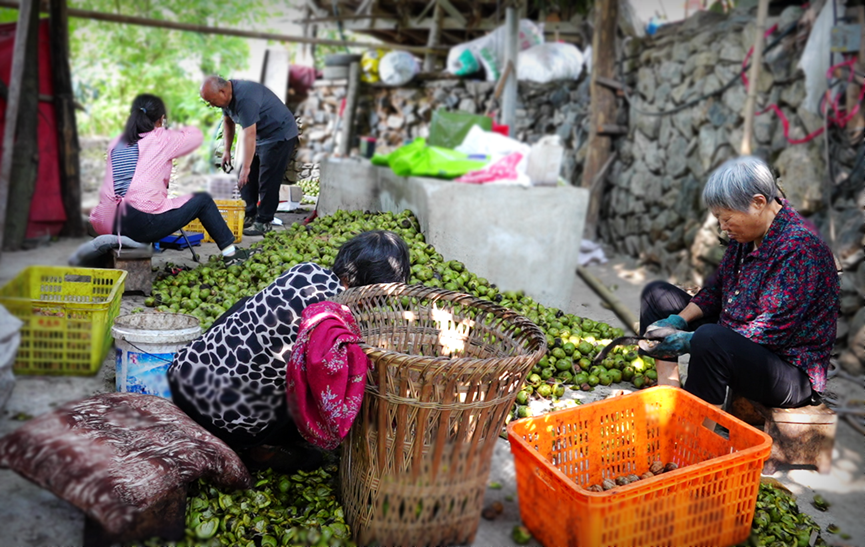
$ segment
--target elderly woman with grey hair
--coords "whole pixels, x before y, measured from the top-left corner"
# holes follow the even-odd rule
[[[727,389],[771,407],[797,407],[818,402],[826,384],[829,361],[835,339],[839,302],[839,280],[831,249],[786,200],[779,198],[774,176],[764,161],[754,157],[742,157],[727,161],[711,174],[702,194],[705,203],[731,241],[717,270],[694,297],[666,282],[652,282],[642,292],[640,334],[665,326],[680,330],[665,337],[649,354],[656,357],[660,384],[679,385],[677,356],[691,354],[685,390],[718,407],[724,403]]]

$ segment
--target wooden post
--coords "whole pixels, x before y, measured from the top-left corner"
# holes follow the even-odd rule
[[[295,57],[295,63],[302,66],[314,66],[314,57],[311,44],[300,44]],[[304,8],[304,21],[302,32],[302,36],[307,38],[313,35],[314,24],[307,20],[313,16],[310,8],[307,4]]]
[[[612,140],[610,136],[600,133],[598,129],[609,124],[616,124],[616,96],[614,91],[598,83],[597,78],[614,78],[615,56],[611,54],[615,49],[615,43],[618,14],[618,0],[598,0],[595,5],[594,32],[592,42],[592,69],[590,90],[591,96],[590,107],[591,119],[587,153],[583,174],[582,187],[590,189],[589,205],[587,212],[584,236],[589,239],[596,239],[597,229],[604,184],[593,185],[596,175],[605,165],[610,155]]]
[[[17,250],[23,242],[28,220],[38,162],[36,132],[38,121],[38,33],[39,11],[35,0],[25,0],[21,5],[16,29],[10,85],[6,114],[6,124],[3,139],[3,156],[0,162],[0,200],[2,204],[0,212],[0,235],[4,250]]]
[[[66,0],[50,0],[50,41],[55,113],[58,142],[58,158],[60,175],[61,193],[67,218],[61,235],[75,237],[85,235],[81,211],[81,188],[79,155],[80,151],[74,108],[74,100],[69,59],[68,12]]]
[[[506,11],[506,22],[505,67],[511,65],[513,69],[504,84],[504,90],[502,100],[502,111],[500,119],[500,123],[509,127],[509,135],[513,138],[515,131],[517,94],[518,90],[517,81],[517,64],[519,29],[519,20],[516,11],[513,7],[508,7]]]
[[[350,66],[345,108],[343,114],[341,133],[341,140],[339,148],[339,156],[346,158],[350,155],[355,115],[358,100],[359,88],[360,63],[356,62],[352,62]]]
[[[433,13],[433,25],[430,29],[427,45],[430,49],[439,46],[444,17],[444,9],[440,3],[436,1]],[[423,69],[424,72],[432,72],[435,70],[437,57],[432,51],[426,53],[424,60]]]
[[[749,74],[749,86],[744,113],[743,137],[740,151],[740,155],[751,155],[751,142],[753,131],[754,112],[758,85],[758,80],[760,76],[764,44],[764,37],[769,0],[760,0],[759,2],[752,59]]]

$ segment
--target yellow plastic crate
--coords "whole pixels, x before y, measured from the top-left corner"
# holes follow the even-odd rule
[[[32,266],[25,269],[0,289],[0,304],[23,322],[19,347],[13,369],[20,374],[67,375],[91,375],[98,371],[113,340],[110,331],[113,321],[119,313],[127,272],[120,270],[47,266]]]
[[[235,238],[235,244],[242,241],[244,217],[245,217],[245,202],[242,200],[214,200],[219,211]],[[207,233],[200,221],[196,219],[189,223],[183,230],[191,232],[204,233],[204,242],[216,242],[209,233]]]

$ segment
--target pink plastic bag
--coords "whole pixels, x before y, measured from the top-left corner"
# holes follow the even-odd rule
[[[470,172],[456,179],[457,182],[462,182],[480,184],[504,180],[514,180],[518,178],[517,166],[524,156],[521,153],[515,152],[508,155],[494,163],[482,169]]]

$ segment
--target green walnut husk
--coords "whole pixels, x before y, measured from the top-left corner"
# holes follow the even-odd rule
[[[364,231],[382,229],[397,232],[410,248],[411,272],[410,283],[462,292],[509,308],[531,320],[545,333],[549,350],[534,369],[513,409],[518,418],[516,405],[526,406],[533,400],[563,398],[567,386],[589,390],[599,384],[631,382],[637,389],[655,384],[654,359],[638,355],[636,346],[618,346],[596,367],[592,361],[609,341],[624,334],[621,328],[542,305],[520,290],[502,290],[494,283],[471,272],[465,264],[456,260],[448,260],[426,241],[418,220],[409,209],[399,213],[369,213],[362,211],[338,211],[332,215],[319,217],[305,226],[298,224],[268,233],[264,240],[251,245],[258,252],[242,265],[225,266],[216,254],[194,269],[178,272],[173,267],[159,274],[153,286],[152,295],[145,299],[145,305],[158,311],[186,313],[197,317],[204,331],[240,298],[256,294],[289,268],[303,262],[314,262],[324,267],[331,267],[341,244]],[[312,181],[300,181],[306,195],[314,195],[317,190]],[[590,369],[596,370],[592,375],[581,375]]]
[[[345,522],[343,509],[337,500],[335,486],[337,466],[330,464],[317,470],[286,475],[271,470],[259,471],[253,474],[255,487],[247,490],[225,492],[200,480],[190,486],[187,502],[185,539],[176,543],[154,538],[132,546],[207,547],[235,546],[250,547],[309,546],[354,546],[349,527]]]
[[[821,529],[809,515],[800,511],[794,498],[786,492],[769,484],[761,483],[756,504],[755,514],[752,522],[751,533],[747,540],[736,547],[808,547],[811,543],[811,535],[816,534],[813,545],[824,547],[828,544],[820,535]]]

